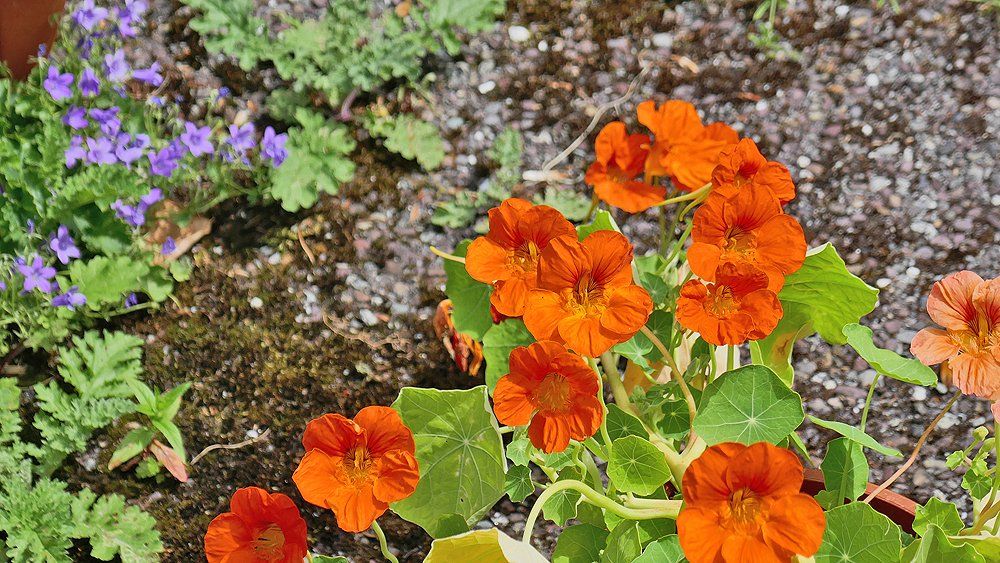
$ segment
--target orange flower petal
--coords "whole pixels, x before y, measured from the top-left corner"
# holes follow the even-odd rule
[[[494,407],[494,412],[499,422],[507,426],[522,426],[529,423],[535,410],[531,397],[533,385],[525,376],[518,374],[509,374],[500,378],[493,391]]]
[[[782,553],[782,558],[759,537],[739,534],[733,534],[725,537],[723,541],[721,550],[722,560],[726,563],[742,563],[746,562],[761,563],[789,563],[791,554]]]
[[[617,121],[606,124],[598,134],[595,140],[595,152],[597,157],[597,161],[606,165],[616,156],[616,151],[617,147],[627,144],[627,131],[624,123]]]
[[[977,286],[983,283],[983,279],[976,273],[969,271],[961,271],[950,275],[934,284],[927,302],[927,311],[934,322],[950,330],[967,330],[972,320],[977,317],[973,303],[973,295]]]
[[[565,417],[550,415],[539,411],[532,419],[528,429],[528,436],[532,444],[537,448],[547,453],[563,452],[568,446],[570,437],[570,423]]]
[[[547,247],[540,254],[538,266],[538,288],[556,291],[567,287],[571,287],[582,277],[590,263],[590,259],[583,246],[575,236],[561,236],[551,241]]]
[[[388,504],[378,499],[374,495],[372,486],[363,487],[342,487],[337,489],[330,501],[332,509],[336,518],[338,527],[347,532],[352,533],[362,532],[370,528],[375,520],[387,511]]]
[[[603,328],[615,333],[632,336],[645,325],[653,309],[653,302],[647,291],[638,285],[630,285],[617,290],[611,295],[606,309],[600,319],[600,323]]]
[[[780,301],[775,293],[768,289],[762,289],[750,293],[741,298],[741,310],[752,319],[754,329],[749,335],[751,339],[758,340],[766,337],[775,329],[783,315],[783,309]]]
[[[465,266],[468,273],[472,278],[484,283],[492,284],[496,281],[509,279],[513,275],[507,265],[512,252],[494,240],[487,237],[477,237],[469,246],[467,250]]]
[[[209,563],[223,563],[227,561],[253,561],[256,557],[252,545],[254,539],[252,530],[248,528],[242,519],[236,514],[229,512],[216,516],[210,523],[204,539],[204,549]]]
[[[716,563],[721,556],[722,543],[720,539],[726,532],[719,523],[720,516],[716,511],[687,505],[681,512],[676,522],[681,546],[685,556],[690,563]]]
[[[395,502],[406,498],[413,494],[417,486],[420,477],[418,464],[414,456],[406,450],[394,450],[386,453],[382,458],[380,472],[373,485],[373,493],[376,498],[387,503]]]
[[[924,328],[917,333],[910,344],[910,352],[925,365],[932,366],[943,362],[959,354],[960,348],[956,342],[951,338],[945,330],[934,328]]]
[[[613,181],[604,181],[595,184],[595,192],[599,199],[611,205],[629,213],[639,213],[648,209],[666,198],[666,190],[663,186],[649,184],[638,181],[617,182]]]
[[[529,284],[525,278],[513,278],[505,281],[497,282],[490,297],[490,303],[498,312],[506,317],[519,317],[523,315],[527,302],[528,294],[533,284]]]
[[[616,286],[631,285],[633,281],[631,266],[633,255],[633,247],[625,236],[615,231],[601,230],[592,233],[581,243],[586,252],[586,257],[592,277],[599,284],[612,287]]]
[[[338,490],[347,485],[340,458],[335,458],[318,449],[314,449],[307,452],[300,462],[292,477],[303,499],[311,504],[325,508],[332,508]]]
[[[948,361],[953,384],[957,386],[962,392],[993,400],[1000,399],[1000,362],[988,350],[978,354],[962,353]]]
[[[730,491],[726,482],[723,478],[732,459],[745,451],[747,446],[732,442],[728,442],[715,445],[709,448],[691,463],[682,480],[682,488],[686,501],[691,504],[695,503],[729,501]]]
[[[805,494],[797,493],[780,498],[771,504],[768,517],[762,526],[765,539],[769,544],[779,546],[791,553],[809,557],[815,554],[821,545],[826,524],[826,520],[822,509],[814,498]]]
[[[641,103],[637,107],[637,113],[638,121],[652,131],[657,140],[662,140],[672,143],[688,138],[694,137],[702,132],[703,126],[695,108],[691,103],[680,100],[670,100],[657,107],[653,101],[649,100]]]
[[[303,446],[307,452],[314,449],[321,449],[329,455],[338,456],[343,456],[362,439],[362,429],[352,421],[338,414],[326,414],[322,416],[312,420],[307,425],[302,440]]]
[[[699,277],[708,281],[714,281],[716,272],[720,264],[722,253],[722,249],[718,246],[710,243],[694,242],[690,247],[687,254],[689,266],[692,272]]]
[[[746,487],[762,496],[781,496],[799,493],[803,479],[803,467],[797,456],[789,450],[777,447],[765,442],[758,442],[748,447],[730,460],[725,477],[729,491],[735,491]]]
[[[567,347],[580,354],[590,357],[598,357],[616,344],[626,341],[630,336],[624,338],[621,334],[610,331],[602,327],[600,319],[580,316],[567,316],[558,323],[557,331],[562,341],[566,343]]]
[[[559,295],[551,291],[536,289],[529,292],[527,304],[523,316],[523,320],[527,328],[534,338],[538,340],[547,340],[560,339],[558,332],[558,324],[569,315],[563,308],[563,300]]]
[[[603,420],[603,407],[595,395],[583,395],[574,399],[573,407],[566,416],[571,438],[582,441],[595,435],[600,427]]]
[[[403,422],[398,412],[389,407],[381,406],[368,406],[359,411],[354,419],[355,423],[364,428],[367,434],[367,449],[371,455],[378,457],[392,450],[404,450],[410,452],[415,451],[415,444],[412,432]]]

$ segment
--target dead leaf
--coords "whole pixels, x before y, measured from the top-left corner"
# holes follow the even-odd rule
[[[477,375],[483,361],[483,353],[481,344],[470,337],[455,330],[452,318],[453,303],[447,298],[438,305],[433,321],[433,326],[436,334],[460,370],[473,376]]]
[[[188,481],[188,475],[186,467],[183,461],[177,453],[170,447],[154,439],[149,446],[149,450],[156,458],[178,481],[183,483]]]
[[[166,200],[157,206],[153,216],[154,223],[152,228],[145,237],[147,242],[155,248],[161,247],[168,237],[174,238],[176,249],[168,255],[157,255],[153,262],[158,265],[171,262],[184,255],[200,240],[212,231],[212,223],[208,218],[201,216],[195,216],[184,227],[180,227],[172,218],[182,209],[177,203],[171,200]]]

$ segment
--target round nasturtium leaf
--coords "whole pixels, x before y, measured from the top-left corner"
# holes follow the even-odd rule
[[[637,436],[632,435],[622,437],[613,442],[607,469],[608,475],[619,490],[642,495],[650,495],[663,486],[671,475],[663,454],[649,441]]]
[[[694,424],[694,430],[710,445],[726,442],[737,442],[749,445],[761,441],[776,443],[796,429],[803,422],[804,414],[800,396],[785,385],[771,369],[760,365],[748,365],[726,373],[721,376],[706,387]]]

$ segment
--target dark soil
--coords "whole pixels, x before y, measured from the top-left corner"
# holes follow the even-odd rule
[[[790,210],[804,225],[812,245],[833,241],[854,272],[883,289],[880,306],[868,321],[881,345],[902,351],[927,320],[921,308],[933,280],[966,267],[995,278],[1000,262],[1000,178],[997,174],[1000,79],[997,19],[968,1],[908,2],[899,16],[864,2],[842,7],[831,0],[802,3],[777,25],[801,59],[767,58],[747,40],[753,3],[547,0],[510,3],[506,20],[468,44],[456,62],[431,61],[439,77],[426,100],[405,101],[440,126],[451,146],[443,169],[430,175],[362,138],[356,178],[343,192],[298,215],[236,202],[215,213],[216,232],[195,249],[196,273],[164,310],[121,322],[121,328],[146,337],[146,377],[161,387],[188,381],[194,383],[178,421],[192,453],[212,444],[241,442],[269,430],[267,438],[237,450],[216,450],[194,465],[189,483],[135,479],[134,474],[102,471],[122,428],[103,436],[69,471],[71,480],[105,491],[121,491],[158,518],[170,561],[201,561],[203,532],[237,487],[255,485],[290,494],[306,514],[314,551],[366,561],[379,558],[373,537],[340,533],[331,515],[302,502],[289,478],[302,453],[299,439],[306,421],[329,411],[352,415],[366,404],[391,404],[401,386],[467,387],[482,381],[458,373],[431,331],[430,318],[442,294],[443,269],[425,249],[431,244],[448,249],[469,232],[444,232],[427,221],[435,203],[460,190],[476,190],[485,173],[482,154],[506,125],[520,129],[526,140],[526,168],[539,168],[585,129],[598,105],[622,95],[644,61],[652,67],[637,96],[622,106],[622,117],[634,126],[633,106],[646,97],[691,99],[709,121],[724,120],[757,140],[765,154],[790,166],[801,194]],[[223,83],[236,92],[223,111],[257,114],[262,97],[274,84],[273,72],[246,75],[223,57],[207,54],[186,24],[191,12],[169,0],[153,2],[157,21],[133,55],[139,64],[155,59],[171,71],[171,86],[188,100],[204,100]],[[796,348],[797,386],[811,414],[856,423],[872,371],[851,353],[812,338]],[[966,444],[970,428],[988,422],[988,403],[964,398],[931,440],[920,461],[895,488],[921,502],[934,495],[962,498],[958,477],[943,468],[943,455]],[[879,440],[906,451],[950,393],[943,387],[917,390],[890,382],[879,387],[869,430]],[[431,540],[418,528],[390,515],[384,525],[391,542],[408,561],[421,561]],[[575,180],[561,189],[584,189],[579,180],[591,154],[589,141],[558,167]],[[642,252],[655,235],[655,217],[620,218]],[[502,502],[488,520],[515,535],[523,530],[523,513]],[[316,13],[315,3],[278,3],[266,8],[271,12]],[[808,426],[805,434],[817,460],[828,437]],[[872,480],[877,482],[897,466],[875,455]],[[528,27],[530,40],[516,44],[507,32],[512,25]],[[535,531],[547,549],[557,528],[549,523]],[[208,111],[204,103],[189,106],[192,116]],[[535,193],[541,185],[524,185],[521,194]]]

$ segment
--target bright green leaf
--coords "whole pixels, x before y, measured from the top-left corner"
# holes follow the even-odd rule
[[[817,425],[827,429],[832,430],[845,437],[863,446],[887,456],[903,457],[897,449],[882,445],[869,435],[857,428],[840,422],[823,420],[811,415],[807,415],[810,421]]]
[[[641,556],[633,561],[633,563],[679,563],[685,560],[683,552],[677,535],[670,535],[649,543],[644,550]]]
[[[909,563],[941,563],[945,562],[966,563],[986,563],[986,559],[971,545],[958,540],[955,544],[948,537],[936,524],[929,524],[922,538],[910,544],[903,552],[903,560]]]
[[[490,326],[482,337],[483,355],[486,365],[485,379],[488,389],[492,392],[500,378],[509,373],[509,354],[516,347],[529,345],[535,341],[521,319],[506,319],[500,323]]]
[[[150,443],[154,435],[153,430],[145,427],[141,427],[132,430],[123,438],[118,447],[114,452],[108,465],[108,469],[112,470],[127,461],[139,455]]]
[[[832,509],[826,513],[827,525],[821,546],[815,557],[816,563],[894,563],[900,561],[901,531],[897,525],[866,503],[854,502]]]
[[[528,544],[513,539],[493,527],[486,530],[476,530],[449,537],[435,539],[424,563],[453,563],[464,562],[487,563],[545,563],[546,559]]]
[[[924,506],[917,506],[913,527],[914,531],[919,535],[923,536],[931,524],[936,525],[946,534],[955,535],[965,527],[955,504],[941,500],[935,497],[931,497]]]
[[[604,230],[621,231],[609,211],[603,210],[599,210],[595,215],[593,220],[589,223],[585,225],[581,225],[577,227],[578,237],[581,241],[594,232]]]
[[[671,476],[670,470],[665,460],[663,453],[647,440],[638,436],[623,436],[613,442],[607,469],[608,475],[617,488],[624,492],[630,492],[642,495],[650,495],[663,486]]]
[[[606,546],[601,558],[601,563],[631,563],[642,554],[644,547],[651,542],[675,533],[676,527],[673,520],[664,519],[638,521],[624,520],[616,526],[606,540]]]
[[[846,438],[837,438],[829,442],[827,446],[827,452],[821,464],[824,476],[825,488],[833,494],[840,495],[834,498],[854,500],[865,491],[868,481],[869,467],[862,447],[854,442]],[[842,504],[841,499],[836,505]]]
[[[514,502],[521,502],[535,491],[535,487],[531,479],[531,473],[528,467],[520,465],[514,465],[508,469],[506,476],[504,488],[507,495]]]
[[[365,124],[373,135],[384,138],[384,144],[387,149],[400,155],[409,160],[417,160],[424,169],[430,171],[440,166],[445,156],[444,143],[436,127],[430,123],[408,114],[394,116],[376,117]]]
[[[638,436],[644,438],[649,436],[639,419],[623,410],[615,404],[609,404],[606,418],[606,422],[608,433],[612,440],[615,441],[626,436]]]
[[[464,264],[450,260],[446,260],[444,266],[447,277],[445,292],[453,304],[453,322],[456,330],[466,334],[478,340],[482,339],[484,335],[493,325],[489,301],[492,289],[489,285],[475,280],[467,272]],[[463,240],[454,251],[455,255],[464,257],[471,241]]]
[[[589,524],[578,524],[564,529],[558,537],[556,547],[552,555],[552,563],[597,563],[600,559],[600,554],[605,545],[609,532],[605,530]]]
[[[414,434],[416,445],[416,456],[420,470],[420,481],[413,495],[392,505],[392,510],[405,519],[421,526],[433,537],[443,537],[457,533],[475,524],[504,493],[505,479],[504,452],[498,425],[492,413],[485,386],[479,386],[472,389],[443,391],[434,389],[403,388],[393,406]]]
[[[903,357],[889,350],[879,348],[874,345],[872,331],[867,327],[853,323],[845,326],[843,332],[848,344],[880,374],[908,383],[926,386],[934,386],[937,382],[937,377],[933,370],[916,359]]]
[[[698,413],[694,421],[694,430],[710,445],[731,441],[750,444],[762,441],[776,443],[797,428],[804,418],[800,395],[788,388],[768,367],[757,365],[748,365],[724,374],[707,386],[703,394]]]
[[[560,188],[551,186],[547,186],[544,191],[544,196],[535,195],[534,202],[537,205],[546,205],[554,208],[564,215],[568,221],[580,221],[586,218],[587,213],[591,205],[591,198],[567,188]]]

